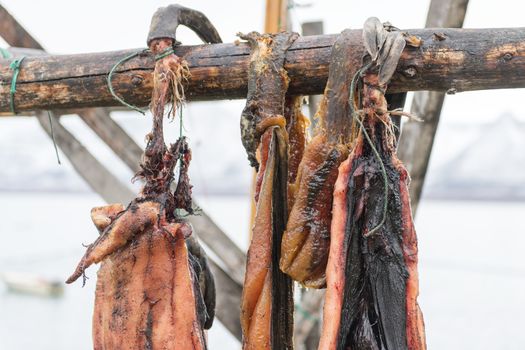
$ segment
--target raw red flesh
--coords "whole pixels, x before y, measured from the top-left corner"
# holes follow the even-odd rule
[[[141,233],[130,245],[128,249],[122,249],[106,257],[103,262],[97,276],[95,307],[93,318],[93,331],[94,349],[160,349],[164,348],[183,349],[205,349],[205,339],[202,327],[194,320],[198,320],[196,300],[200,297],[196,277],[192,272],[184,239],[186,235],[191,234],[191,228],[182,224],[164,226],[165,231],[153,227]]]
[[[345,270],[346,254],[344,242],[345,230],[348,213],[347,212],[347,203],[348,181],[352,168],[350,159],[354,156],[350,154],[350,157],[341,164],[338,171],[338,177],[334,188],[332,214],[330,250],[326,271],[326,283],[327,283],[323,313],[323,318],[321,335],[319,349],[326,350],[336,349],[337,345],[339,326],[341,318],[341,311],[343,308],[343,296],[345,281]]]

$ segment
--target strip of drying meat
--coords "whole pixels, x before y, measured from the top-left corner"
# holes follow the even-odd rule
[[[279,270],[280,244],[287,217],[288,155],[288,137],[285,127],[284,109],[285,95],[289,80],[286,72],[283,68],[286,51],[297,37],[296,33],[281,33],[273,35],[252,33],[240,37],[248,40],[252,50],[251,54],[249,74],[249,87],[246,106],[241,115],[241,128],[242,140],[251,163],[258,170],[255,191],[256,209],[251,241],[247,256],[247,265],[241,305],[241,323],[243,334],[243,349],[292,349],[293,321],[293,287],[291,279]],[[257,148],[260,155],[260,164],[256,157]]]
[[[295,280],[307,287],[322,288],[326,285],[325,271],[330,243],[330,229],[333,187],[337,177],[339,164],[347,157],[349,144],[351,140],[351,120],[348,116],[349,83],[358,65],[351,57],[347,44],[354,34],[347,29],[338,38],[333,47],[328,80],[324,95],[317,112],[318,124],[315,136],[307,146],[298,168],[297,178],[294,187],[294,201],[290,213],[282,243],[282,257],[280,263],[281,269]]]
[[[286,121],[286,128],[288,135],[289,142],[288,153],[288,208],[291,209],[293,204],[297,187],[296,180],[300,162],[304,155],[305,148],[307,144],[308,140],[307,128],[309,124],[308,118],[302,113],[301,108],[303,101],[303,96],[287,96],[285,102],[284,114]]]
[[[334,194],[331,246],[327,270],[327,290],[324,309],[323,326],[319,350],[347,349],[422,350],[426,348],[422,314],[417,303],[418,287],[417,262],[417,241],[413,224],[408,193],[408,173],[396,155],[395,148],[396,139],[385,97],[386,85],[395,70],[399,57],[405,46],[405,33],[386,31],[377,19],[370,19],[364,27],[364,42],[368,43],[366,65],[355,77],[352,87],[356,87],[357,102],[349,111],[360,124],[359,133],[354,147],[349,157],[340,167]]]
[[[91,244],[67,283],[71,283],[80,277],[91,264],[102,262],[98,275],[93,323],[93,341],[95,349],[206,349],[205,329],[209,328],[213,321],[215,302],[214,283],[204,253],[195,240],[186,244],[186,239],[191,239],[192,227],[177,214],[182,211],[192,214],[191,188],[188,175],[191,153],[184,137],[168,147],[164,144],[163,131],[163,117],[166,104],[171,103],[178,108],[183,98],[182,81],[188,73],[185,62],[174,54],[169,54],[156,62],[154,74],[154,87],[152,100],[153,130],[148,135],[148,142],[137,178],[144,179],[144,185],[138,197],[125,208],[121,204],[92,209],[92,219],[101,234],[95,242]],[[173,44],[173,39],[156,39],[151,41],[150,48],[157,55],[170,49]],[[175,189],[171,190],[176,163],[180,165]]]

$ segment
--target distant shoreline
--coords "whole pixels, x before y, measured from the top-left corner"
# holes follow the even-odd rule
[[[525,195],[500,195],[496,193],[492,194],[486,193],[472,193],[470,190],[469,193],[449,193],[452,191],[446,191],[448,193],[428,191],[431,193],[423,193],[423,197],[425,200],[436,201],[464,201],[487,202],[525,202]],[[64,194],[77,195],[75,194],[97,195],[96,193],[88,190],[65,190],[37,189],[10,189],[0,188],[0,193],[5,193],[14,194],[18,193],[26,195],[29,194]],[[221,191],[205,192],[195,191],[194,194],[199,197],[205,196],[222,197],[245,197],[250,194],[247,192],[229,192]]]

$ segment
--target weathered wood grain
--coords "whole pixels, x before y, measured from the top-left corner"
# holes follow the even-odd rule
[[[406,48],[390,87],[389,92],[425,90],[458,92],[470,90],[525,87],[525,75],[515,73],[525,71],[525,28],[508,28],[504,29],[421,29],[407,30],[412,34],[420,36],[424,41],[422,48]],[[93,106],[113,106],[118,104],[110,94],[106,84],[107,73],[117,61],[137,49],[113,52],[28,58],[23,63],[19,78],[15,103],[18,111]],[[249,52],[247,43],[188,46],[179,46],[175,52],[188,61],[192,76],[188,82],[186,92],[189,100],[204,100],[245,98],[247,90],[247,72]],[[288,52],[285,66],[291,79],[289,92],[293,94],[321,94],[326,82],[331,48],[336,36],[332,35],[304,37],[298,39]],[[117,93],[131,103],[145,107],[149,102],[152,85],[151,75],[153,67],[153,58],[146,53],[120,66],[114,78],[113,84]],[[0,63],[0,112],[9,111],[9,84],[13,73],[9,68],[10,61],[3,59]],[[354,54],[360,58],[362,51],[362,42],[356,39]]]

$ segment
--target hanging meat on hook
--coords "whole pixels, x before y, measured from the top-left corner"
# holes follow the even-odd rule
[[[408,173],[396,155],[396,136],[390,117],[404,113],[398,110],[388,111],[385,96],[386,88],[406,44],[416,46],[417,39],[388,26],[384,26],[374,17],[366,22],[363,32],[364,45],[367,51],[363,67],[355,74],[351,84],[350,114],[353,118],[358,135],[351,153],[340,167],[334,195],[331,243],[327,272],[327,290],[324,309],[322,334],[319,349],[325,350],[346,349],[422,350],[426,348],[423,319],[418,305],[417,240],[411,213],[408,191]]]
[[[243,349],[291,349],[293,330],[293,287],[291,279],[279,270],[280,244],[287,217],[288,155],[288,137],[285,126],[284,108],[289,79],[287,73],[283,68],[286,52],[298,35],[294,33],[264,34],[253,32],[240,37],[249,41],[251,49],[247,103],[241,115],[241,134],[251,165],[258,169],[255,192],[256,210],[250,246],[248,251],[246,271],[241,306],[241,324],[243,335]],[[260,155],[260,164],[255,154],[258,148]]]
[[[356,34],[346,29],[333,45],[327,85],[317,113],[318,122],[314,137],[307,146],[298,168],[297,178],[294,187],[295,198],[282,242],[282,254],[280,264],[281,269],[295,280],[309,288],[323,288],[326,284],[325,272],[330,242],[330,229],[333,188],[337,177],[339,164],[347,157],[349,144],[352,138],[351,131],[351,120],[348,116],[348,88],[353,72],[359,63],[352,60],[347,43]]]
[[[183,81],[189,74],[186,62],[174,53],[176,27],[181,23],[195,30],[205,41],[220,42],[220,38],[211,24],[201,13],[175,5],[157,10],[153,18],[148,43],[150,50],[156,57],[151,108],[153,116],[153,129],[147,136],[147,144],[141,164],[141,169],[135,177],[144,181],[140,194],[125,208],[120,203],[92,209],[92,219],[100,234],[99,238],[91,244],[67,283],[72,283],[83,275],[85,283],[85,271],[90,265],[101,262],[97,283],[95,306],[93,318],[93,349],[206,349],[205,329],[210,328],[214,319],[215,289],[213,278],[204,253],[193,235],[192,228],[184,219],[184,215],[193,214],[191,191],[188,174],[191,153],[185,138],[181,136],[174,144],[166,147],[163,134],[163,119],[166,105],[172,104],[174,114],[184,100]],[[173,173],[178,164],[177,178]]]

